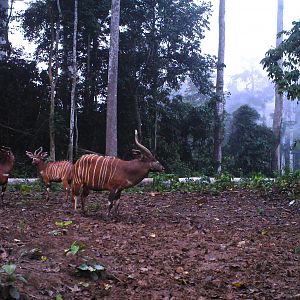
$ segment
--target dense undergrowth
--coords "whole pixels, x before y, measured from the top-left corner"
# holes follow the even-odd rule
[[[248,189],[260,191],[266,195],[270,195],[275,192],[285,195],[289,200],[296,200],[300,193],[300,172],[297,171],[292,173],[288,173],[272,178],[266,177],[261,174],[256,174],[251,177],[236,179],[231,175],[226,173],[216,177],[213,179],[204,176],[199,178],[199,180],[192,179],[188,179],[184,181],[180,180],[179,177],[170,174],[164,175],[156,175],[153,179],[153,183],[151,187],[145,187],[148,189],[152,189],[159,192],[172,192],[178,191],[193,192],[195,191],[209,194],[216,195],[225,190],[242,189]]]
[[[199,192],[207,194],[217,195],[225,190],[242,189],[246,189],[257,190],[267,195],[276,192],[284,195],[288,198],[292,200],[296,199],[300,193],[300,172],[297,171],[292,173],[288,173],[272,178],[266,177],[261,174],[256,174],[251,177],[236,179],[230,174],[226,173],[220,175],[214,178],[203,176],[202,177],[181,179],[176,175],[172,174],[154,174],[152,183],[145,185],[141,184],[127,190],[124,192],[135,193],[135,192],[140,193],[152,191],[157,192]],[[19,191],[24,195],[29,194],[33,191],[44,191],[45,187],[41,179],[31,184],[13,184],[9,185],[9,190],[14,191]],[[62,191],[63,189],[61,183],[51,183],[51,191]]]

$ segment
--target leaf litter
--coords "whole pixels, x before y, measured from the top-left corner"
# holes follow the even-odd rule
[[[16,263],[18,273],[27,279],[27,283],[16,283],[24,299],[53,299],[53,297],[65,299],[241,299],[297,299],[300,294],[300,206],[296,203],[291,205],[289,200],[278,194],[268,197],[255,191],[241,190],[232,190],[213,196],[194,192],[154,193],[125,193],[121,198],[118,217],[114,219],[107,219],[107,193],[92,193],[87,200],[93,208],[86,216],[72,210],[72,203],[65,203],[63,192],[53,192],[50,203],[34,199],[40,197],[39,193],[31,193],[32,201],[20,202],[23,196],[17,192],[7,193],[5,201],[9,204],[0,209],[0,266],[12,262]],[[99,266],[105,266],[103,276],[82,277],[76,270],[79,265],[94,275]],[[69,249],[74,241],[80,245],[85,245],[84,251],[74,251],[74,255],[65,255],[65,249]],[[37,248],[40,259],[33,259],[25,254]],[[24,223],[19,221],[25,219],[30,228],[24,228]]]

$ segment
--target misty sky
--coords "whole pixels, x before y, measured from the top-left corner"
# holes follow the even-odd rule
[[[225,25],[226,34],[225,41],[225,65],[226,63],[225,76],[227,78],[234,74],[240,73],[245,69],[249,69],[251,65],[262,70],[262,67],[259,63],[268,49],[275,46],[276,41],[277,19],[277,0],[226,0]],[[219,0],[211,0],[214,12],[211,18],[211,31],[206,33],[206,37],[202,44],[205,53],[217,55],[218,45],[218,10]],[[296,21],[300,20],[300,0],[284,0],[284,29],[290,29],[292,26],[292,21]]]

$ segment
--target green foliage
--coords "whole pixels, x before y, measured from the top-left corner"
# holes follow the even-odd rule
[[[33,190],[41,192],[45,191],[45,185],[41,177],[38,177],[38,180],[33,183],[32,186]]]
[[[265,126],[255,124],[259,117],[257,111],[247,105],[243,105],[233,113],[233,118],[228,142],[224,149],[224,154],[226,158],[226,167],[229,172],[237,176],[248,176],[254,173],[260,172],[264,174],[270,175],[272,174],[271,165],[271,158],[273,146],[275,139],[271,130]]]
[[[259,207],[258,209],[257,207],[257,211],[258,215],[263,216],[265,215],[265,210],[264,209]]]
[[[209,103],[196,107],[184,102],[179,97],[164,106],[164,111],[161,112],[160,136],[158,140],[158,148],[159,158],[162,158],[162,163],[166,166],[167,172],[174,173],[179,176],[183,177],[190,176],[195,172],[202,174],[212,174],[212,152],[213,112]]]
[[[211,128],[212,120],[209,108],[205,105],[195,108],[174,98],[174,92],[186,79],[191,81],[197,97],[206,99],[213,90],[211,75],[215,67],[215,58],[209,55],[204,55],[200,45],[208,28],[211,8],[210,2],[186,0],[170,2],[166,0],[152,1],[142,0],[137,2],[124,0],[121,6],[120,56],[118,94],[118,124],[125,124],[118,127],[119,156],[127,158],[129,151],[133,146],[133,134],[138,122],[138,113],[143,123],[143,142],[152,149],[156,148],[159,159],[163,161],[168,169],[178,175],[190,176],[193,172],[208,173],[211,169]],[[36,169],[25,155],[26,150],[32,151],[41,145],[49,151],[49,83],[48,70],[39,71],[36,64],[40,62],[48,63],[52,34],[56,35],[59,26],[61,30],[58,50],[53,52],[58,58],[60,71],[58,75],[55,103],[55,118],[56,160],[65,158],[68,144],[70,79],[70,62],[72,50],[74,1],[70,0],[61,1],[62,19],[60,21],[56,1],[38,0],[31,1],[21,18],[22,28],[27,39],[37,45],[34,61],[27,61],[19,58],[22,54],[15,52],[9,59],[0,61],[0,113],[1,117],[0,132],[2,143],[11,146],[17,158],[13,172],[14,177],[30,177],[37,176]],[[109,30],[111,1],[103,0],[99,6],[99,0],[81,0],[78,4],[78,20],[77,57],[79,73],[76,98],[77,104],[78,145],[82,148],[104,153],[106,117],[107,75],[109,45],[107,41]],[[44,191],[44,184],[32,188]],[[157,136],[154,128],[157,123]],[[193,98],[194,103],[200,102]]]
[[[267,192],[271,192],[273,188],[274,184],[274,178],[268,178],[264,175],[261,173],[256,173],[258,174],[253,174],[251,177],[247,178],[242,178],[240,183],[239,184],[240,187],[253,189],[256,190],[261,190]]]
[[[280,192],[285,194],[291,199],[295,199],[300,192],[300,172],[298,169],[297,171],[290,173],[286,173],[282,176],[278,176],[275,180],[274,187]]]
[[[78,266],[77,269],[79,271],[80,275],[88,277],[92,279],[93,280],[97,280],[102,277],[103,272],[107,269],[103,265],[97,262],[93,262],[89,263],[85,262],[87,263],[83,263]]]
[[[63,228],[73,224],[73,221],[72,220],[69,220],[65,221],[56,221],[55,224],[57,226]]]
[[[32,187],[30,185],[22,184],[20,186],[20,190],[21,194],[25,196],[30,194],[32,190]]]
[[[233,176],[231,174],[227,173],[223,173],[217,176],[216,175],[215,182],[213,184],[216,189],[219,190],[223,190],[232,188],[234,184],[233,180]]]
[[[293,253],[296,254],[300,254],[300,247],[298,246],[294,246],[292,250]]]
[[[154,177],[153,184],[153,190],[163,192],[174,192],[176,191],[193,192],[197,191],[205,193],[213,194],[215,195],[222,191],[226,189],[233,188],[234,184],[232,175],[228,174],[222,174],[215,179],[215,180],[211,182],[210,178],[205,176],[201,176],[197,178],[192,178],[180,181],[178,176],[171,174],[162,174],[164,175],[159,174]]]
[[[179,182],[179,177],[173,174],[155,174],[153,178],[153,189],[156,191],[165,191],[166,189],[172,191],[172,190],[176,190],[176,186],[178,186]]]
[[[4,300],[14,299],[18,300],[21,296],[19,291],[17,287],[15,286],[15,282],[18,280],[24,283],[27,283],[27,281],[23,276],[17,275],[16,274],[16,264],[12,263],[10,263],[2,266],[0,270],[0,298]]]
[[[299,83],[300,75],[300,56],[299,52],[300,42],[300,22],[293,22],[293,28],[289,31],[284,31],[279,35],[286,35],[287,37],[283,39],[279,46],[274,49],[270,49],[266,54],[264,59],[261,62],[264,68],[268,73],[268,75],[273,81],[277,86],[280,93],[286,93],[288,98],[292,100],[300,98],[300,87]]]
[[[178,176],[173,174],[158,174],[153,177],[153,184],[150,190],[161,192],[199,192],[214,195],[219,195],[222,191],[242,188],[243,189],[248,189],[260,191],[267,195],[271,195],[275,191],[286,195],[287,198],[291,200],[290,205],[297,201],[300,193],[300,170],[293,173],[287,173],[281,176],[277,176],[276,178],[267,177],[260,173],[254,174],[250,177],[241,178],[239,181],[235,181],[232,175],[228,173],[224,173],[212,179],[205,176],[200,177],[196,179],[192,178],[185,180],[180,180]],[[260,215],[264,215],[264,210],[258,207],[257,212]],[[148,187],[144,187],[144,190],[148,190]]]
[[[78,252],[84,251],[86,249],[86,245],[80,242],[74,241],[76,242],[73,242],[71,246],[67,249],[65,251],[65,255],[76,255],[80,253]]]
[[[206,138],[210,128],[205,127],[212,121],[202,107],[198,109],[186,108],[181,102],[178,106],[178,110],[184,117],[185,129],[180,129],[180,115],[172,116],[172,108],[177,105],[171,101],[173,90],[179,88],[181,83],[189,77],[201,94],[210,94],[213,88],[210,78],[215,65],[214,57],[202,54],[201,43],[209,24],[208,19],[212,9],[208,2],[185,0],[171,3],[165,0],[151,2],[144,0],[137,2],[125,0],[121,6],[120,56],[118,94],[118,123],[127,125],[118,127],[120,157],[126,156],[132,147],[133,133],[137,123],[137,113],[141,116],[145,144],[153,148],[156,139],[157,145],[157,155],[164,161],[171,171],[181,175],[189,175],[196,170],[200,172],[209,167],[211,138]],[[110,1],[102,1],[100,6],[98,0],[81,0],[78,6],[78,68],[80,75],[77,86],[79,147],[104,153],[104,143],[98,142],[105,139],[105,124],[106,102],[100,104],[95,99],[106,99],[107,85],[108,51],[107,37],[109,33],[109,25]],[[67,135],[65,129],[68,125],[70,82],[69,60],[72,47],[73,11],[74,1],[66,0],[61,3],[63,20],[60,24],[62,30],[58,54],[61,70],[57,85],[56,118],[56,145],[63,150],[66,145]],[[22,26],[28,39],[37,43],[36,57],[38,61],[48,62],[51,40],[51,28],[56,34],[58,18],[58,12],[55,1],[38,0],[30,3],[24,14]],[[167,120],[167,113],[174,127],[170,126],[176,139],[171,143],[156,137],[153,124],[157,121],[159,138],[165,135],[169,128],[164,128]],[[168,155],[170,145],[176,146],[171,156]],[[44,80],[48,83],[47,73],[43,72]],[[44,102],[49,108],[49,100]],[[181,143],[176,144],[177,138]],[[58,153],[64,152],[59,148]],[[186,139],[185,132],[189,135]]]
[[[45,134],[43,137],[43,131],[47,125],[46,121],[48,113],[48,108],[44,99],[47,99],[47,89],[39,73],[35,62],[28,62],[13,56],[7,60],[0,60],[0,95],[1,103],[0,108],[1,122],[0,127],[1,143],[9,145],[15,154],[16,160],[14,174],[19,175],[22,170],[23,175],[26,169],[20,158],[24,158],[23,161],[28,161],[25,158],[25,151],[33,139],[38,143],[45,139]]]

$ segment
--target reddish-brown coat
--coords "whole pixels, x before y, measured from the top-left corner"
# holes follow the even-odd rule
[[[44,160],[47,155],[47,152],[43,152],[41,147],[33,153],[26,151],[26,155],[32,159],[32,163],[36,166],[40,174],[47,189],[47,200],[49,200],[49,190],[51,182],[62,182],[66,193],[66,201],[68,201],[68,196],[70,192],[71,188],[70,186],[72,179],[73,164],[68,161],[46,162]]]
[[[2,187],[1,197],[1,201],[0,203],[3,203],[4,193],[6,189],[8,181],[9,176],[13,168],[15,158],[10,148],[3,146],[1,146],[0,149],[0,184]]]
[[[155,171],[160,172],[164,170],[163,166],[159,163],[149,150],[138,142],[136,133],[136,144],[140,150],[133,150],[134,155],[138,158],[128,161],[122,160],[115,157],[101,156],[93,154],[84,155],[78,159],[74,166],[73,175],[72,192],[72,196],[74,200],[74,208],[77,209],[77,198],[81,190],[81,201],[82,209],[84,212],[85,200],[86,196],[88,196],[90,190],[97,190],[95,191],[107,190],[110,192],[109,199],[109,214],[114,204],[113,202],[119,199],[122,190],[134,186],[143,180],[147,176],[150,171]],[[118,203],[116,204],[116,211],[118,207]]]

